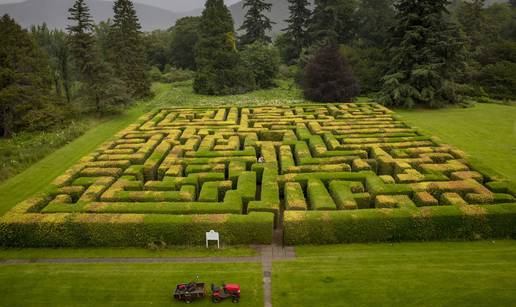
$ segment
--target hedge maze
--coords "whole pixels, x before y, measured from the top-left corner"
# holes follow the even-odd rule
[[[516,185],[470,166],[461,151],[442,144],[397,120],[391,111],[377,104],[315,104],[266,107],[183,108],[158,110],[142,117],[55,180],[49,192],[19,204],[0,220],[0,244],[10,246],[141,246],[158,240],[171,244],[203,244],[205,230],[216,229],[226,244],[271,243],[273,227],[283,227],[286,244],[355,242],[397,240],[468,239],[484,237],[514,237],[516,217]]]

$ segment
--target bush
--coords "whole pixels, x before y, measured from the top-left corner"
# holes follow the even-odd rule
[[[305,68],[302,82],[305,98],[310,100],[324,102],[351,102],[360,92],[359,86],[349,66],[341,55],[337,45],[328,45],[318,50],[314,57],[309,61]]]
[[[274,79],[278,76],[280,61],[279,54],[276,48],[262,43],[252,43],[254,44],[246,45],[241,53],[242,60],[247,69],[253,73],[256,86],[259,88],[270,88],[275,86]]]
[[[180,69],[171,69],[169,72],[165,73],[162,77],[162,82],[169,83],[181,82],[189,80],[193,80],[195,74],[193,71]]]

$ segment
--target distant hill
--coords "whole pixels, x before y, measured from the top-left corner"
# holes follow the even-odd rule
[[[69,15],[67,11],[73,4],[75,0],[29,0],[19,3],[13,3],[0,5],[0,15],[8,14],[24,27],[28,27],[31,25],[46,23],[51,28],[55,28],[64,29],[69,23],[67,19]],[[174,25],[176,20],[182,16],[182,14],[176,13],[160,8],[138,3],[135,3],[135,7],[144,31],[148,31],[156,29],[164,29]],[[106,20],[112,16],[112,2],[108,2],[99,0],[87,0],[93,17],[96,22]]]
[[[166,29],[174,25],[177,19],[186,16],[199,16],[202,12],[205,0],[138,0],[135,7],[144,31],[150,31],[156,29]],[[31,25],[46,23],[51,28],[57,28],[64,29],[68,23],[67,19],[68,15],[67,11],[73,4],[74,0],[27,0],[26,2],[5,4],[0,5],[0,15],[7,13],[17,20],[23,26],[27,27]],[[289,17],[288,0],[269,0],[273,5],[271,12],[266,13],[274,23],[272,32],[277,33],[286,28],[286,24],[285,19]],[[112,1],[106,0],[87,0],[94,18],[96,22],[106,20],[112,16]],[[230,6],[229,7],[235,21],[235,25],[236,29],[240,28],[245,18],[246,11],[243,7],[243,0]],[[174,12],[168,9],[182,9],[199,5],[198,9],[185,12]],[[489,0],[485,3],[489,5],[494,3],[507,2],[509,0]],[[145,2],[145,5],[139,2]]]

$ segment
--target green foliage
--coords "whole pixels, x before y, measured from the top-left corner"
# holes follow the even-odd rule
[[[359,93],[359,86],[349,66],[340,53],[337,45],[329,45],[320,49],[305,67],[303,78],[303,87],[305,99],[323,102],[348,102],[353,100]]]
[[[43,222],[32,219],[28,216],[5,215],[0,222],[0,231],[3,235],[0,239],[0,246],[33,247],[77,247],[81,246],[100,247],[104,246],[117,247],[145,247],[149,243],[159,240],[164,242],[168,245],[199,245],[204,244],[205,232],[210,229],[216,229],[224,240],[225,244],[248,244],[252,243],[265,244],[270,244],[272,239],[273,225],[273,215],[269,213],[251,213],[247,215],[219,215],[215,216],[205,215],[176,216],[172,215],[149,214],[138,218],[121,216],[116,218],[100,215],[90,218],[84,216],[71,214]]]
[[[19,173],[42,158],[53,152],[83,134],[88,130],[94,127],[98,122],[89,120],[76,121],[72,122],[64,127],[60,127],[47,132],[26,132],[15,134],[12,138],[6,139],[0,139],[0,182]]]
[[[471,88],[472,90],[464,92],[466,96],[480,97],[484,100],[492,98],[503,99],[514,99],[515,95],[514,88],[515,80],[513,71],[516,60],[516,49],[515,45],[516,35],[516,10],[507,4],[495,4],[489,7],[484,6],[484,1],[477,0],[470,2],[461,2],[455,13],[461,27],[467,38],[468,64],[467,69],[460,80],[464,84],[462,88]]]
[[[429,240],[495,238],[515,238],[516,232],[512,226],[516,219],[516,204],[504,204],[493,206],[474,206],[479,210],[473,210],[469,213],[457,206],[425,207],[425,212],[405,209],[367,209],[356,211],[318,212],[286,212],[284,224],[285,234],[285,243],[290,245],[309,244],[327,244],[361,242],[375,242],[408,240],[412,241]]]
[[[381,80],[388,66],[388,61],[382,49],[374,47],[354,47],[342,45],[340,50],[344,58],[348,60],[353,72],[359,81],[362,93],[367,94],[375,93],[381,89],[382,84]]]
[[[45,50],[49,58],[51,74],[53,81],[53,86],[57,95],[60,96],[64,95],[67,101],[71,102],[72,93],[71,92],[71,85],[73,81],[69,45],[68,47],[66,34],[60,30],[49,30],[45,23],[41,26],[31,26],[31,34],[35,39],[38,45]]]
[[[185,17],[178,20],[175,25],[171,30],[170,50],[169,51],[172,65],[182,69],[196,70],[195,53],[195,47],[199,38],[199,31],[200,17]]]
[[[392,30],[392,36],[388,52],[391,58],[390,69],[383,79],[383,87],[380,96],[380,101],[389,106],[399,106],[411,108],[417,105],[428,107],[439,107],[451,103],[457,103],[459,99],[456,94],[454,80],[463,65],[464,49],[464,44],[457,28],[447,20],[447,0],[427,0],[421,1],[401,0],[396,3],[397,12],[396,19],[397,24]]]
[[[248,45],[246,45],[241,53],[242,60],[247,69],[253,73],[256,85],[259,88],[270,88],[275,86],[274,80],[278,75],[280,59],[279,58],[279,53],[275,47],[258,42]]]
[[[394,10],[394,0],[361,0],[358,5],[358,9],[356,13],[356,32],[359,45],[366,47],[382,48],[386,42],[389,36],[389,30],[394,24],[395,11]]]
[[[312,18],[311,19],[309,27],[310,38],[312,43],[318,42],[348,43],[352,41],[354,36],[355,20],[355,14],[358,4],[356,0],[343,1],[335,0],[316,0]]]
[[[28,33],[24,30],[8,15],[4,15],[0,20],[0,64],[0,135],[9,137],[15,132],[25,129],[34,130],[45,129],[62,119],[62,109],[55,103],[59,99],[50,94],[52,84],[48,68],[49,64],[46,56],[36,45]]]
[[[150,95],[150,83],[148,79],[145,58],[145,52],[140,24],[134,8],[134,4],[129,0],[117,0],[114,4],[114,15],[110,35],[110,47],[112,54],[111,62],[113,66],[115,74],[123,80],[133,97],[138,98],[146,97]]]
[[[164,71],[167,65],[171,64],[171,58],[169,47],[171,39],[171,32],[164,30],[153,30],[155,31],[144,33],[143,36],[143,43],[145,51],[145,56],[147,65],[152,67],[155,66],[159,68],[159,70]]]
[[[284,42],[284,44],[280,44],[282,52],[282,56],[285,63],[290,64],[300,56],[303,49],[309,45],[309,35],[308,30],[311,14],[309,7],[310,3],[306,0],[288,0],[290,15],[287,20],[288,26],[285,30],[284,36],[281,38],[284,40],[278,40]]]
[[[77,72],[80,83],[79,88],[79,100],[86,105],[92,105],[97,114],[118,112],[122,106],[128,104],[130,100],[127,94],[127,89],[124,83],[119,79],[114,77],[114,73],[109,65],[105,63],[99,53],[93,31],[93,24],[89,10],[84,0],[77,0],[72,8],[69,9],[70,16],[68,19],[74,23],[68,27],[70,48],[71,53]]]
[[[271,12],[272,4],[262,0],[244,0],[243,7],[247,9],[244,22],[239,30],[245,31],[244,33],[240,38],[240,45],[246,45],[258,42],[265,43],[271,43],[271,38],[267,34],[272,28],[273,22],[263,13],[267,11]]]
[[[246,92],[254,88],[254,79],[252,73],[248,71],[243,65],[236,47],[233,20],[228,9],[224,4],[222,0],[208,0],[201,18],[199,39],[196,48],[196,61],[197,71],[194,83],[194,89],[196,93],[211,95],[226,95]]]

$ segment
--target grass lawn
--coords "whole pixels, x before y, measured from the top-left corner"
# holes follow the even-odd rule
[[[471,155],[471,162],[488,167],[516,182],[516,106],[511,106],[492,104],[478,104],[469,109],[452,108],[437,110],[416,110],[412,111],[402,110],[396,110],[410,125],[419,127],[429,135],[440,137],[443,141],[465,151]]]
[[[189,257],[195,258],[198,257],[230,257],[257,256],[258,252],[256,250],[246,246],[231,247],[218,249],[214,248],[207,249],[203,247],[174,247],[158,250],[154,250],[139,248],[45,248],[32,248],[18,249],[14,248],[4,249],[0,249],[0,259],[35,259],[70,258],[166,258]]]
[[[273,302],[275,306],[460,306],[516,306],[516,241],[484,241],[482,242],[453,242],[353,245],[302,247],[296,249],[299,258],[293,261],[275,262],[273,266]]]
[[[12,307],[19,306],[137,306],[184,306],[183,302],[174,302],[171,296],[176,284],[193,280],[198,274],[200,280],[209,283],[235,282],[240,284],[242,288],[242,299],[239,306],[263,306],[262,274],[260,264],[90,264],[86,265],[68,264],[48,265],[44,264],[18,265],[0,266],[0,283],[2,287],[2,293],[0,297],[0,306]],[[214,306],[208,298],[194,303],[195,306]],[[221,303],[222,306],[232,306],[231,300]]]

